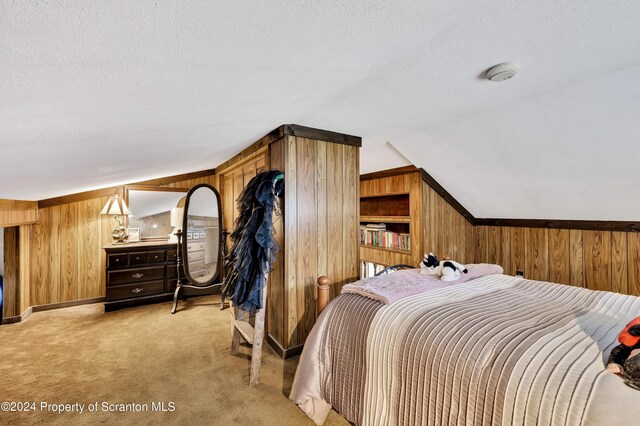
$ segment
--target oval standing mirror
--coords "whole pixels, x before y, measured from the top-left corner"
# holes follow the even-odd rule
[[[171,313],[175,313],[181,287],[210,288],[214,286],[221,286],[222,258],[222,221],[220,195],[215,188],[207,184],[198,184],[190,189],[186,196],[181,229],[180,247],[179,251],[184,274],[189,283],[185,284],[179,279],[174,296],[174,306]]]

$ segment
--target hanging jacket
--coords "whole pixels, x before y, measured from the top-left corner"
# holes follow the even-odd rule
[[[243,310],[253,313],[262,308],[262,293],[266,283],[266,275],[272,270],[276,259],[276,255],[280,250],[274,238],[273,221],[273,215],[277,200],[284,190],[284,175],[279,169],[258,173],[246,186],[237,200],[239,215],[236,221],[234,230],[231,234],[232,246],[229,253],[225,258],[224,265],[227,271],[222,288],[222,295],[233,301],[234,305]]]

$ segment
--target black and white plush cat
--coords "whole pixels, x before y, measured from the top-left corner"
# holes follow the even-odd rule
[[[465,266],[452,260],[439,261],[437,257],[433,253],[425,254],[425,255],[420,265],[421,267],[421,274],[425,274],[439,277],[443,281],[454,281],[460,278],[461,274],[469,272]]]

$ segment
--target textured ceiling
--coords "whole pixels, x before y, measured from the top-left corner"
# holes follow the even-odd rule
[[[363,136],[362,172],[405,165],[408,159],[431,174],[476,217],[640,220],[640,24],[640,1],[443,1],[156,1],[0,1],[0,198],[36,199],[214,167],[282,123],[292,123]],[[509,60],[518,61],[522,71],[513,80],[493,84],[479,77],[487,67]]]

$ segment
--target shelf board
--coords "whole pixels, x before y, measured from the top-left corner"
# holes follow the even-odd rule
[[[407,250],[403,250],[390,248],[376,246],[370,245],[365,245],[361,244],[360,247],[363,248],[377,250],[395,253],[407,255],[411,255],[411,251]]]
[[[379,223],[411,223],[411,216],[360,216],[360,222]]]
[[[371,198],[384,197],[391,196],[404,195],[408,195],[411,193],[404,191],[400,192],[390,192],[373,194],[361,195],[360,198]]]

